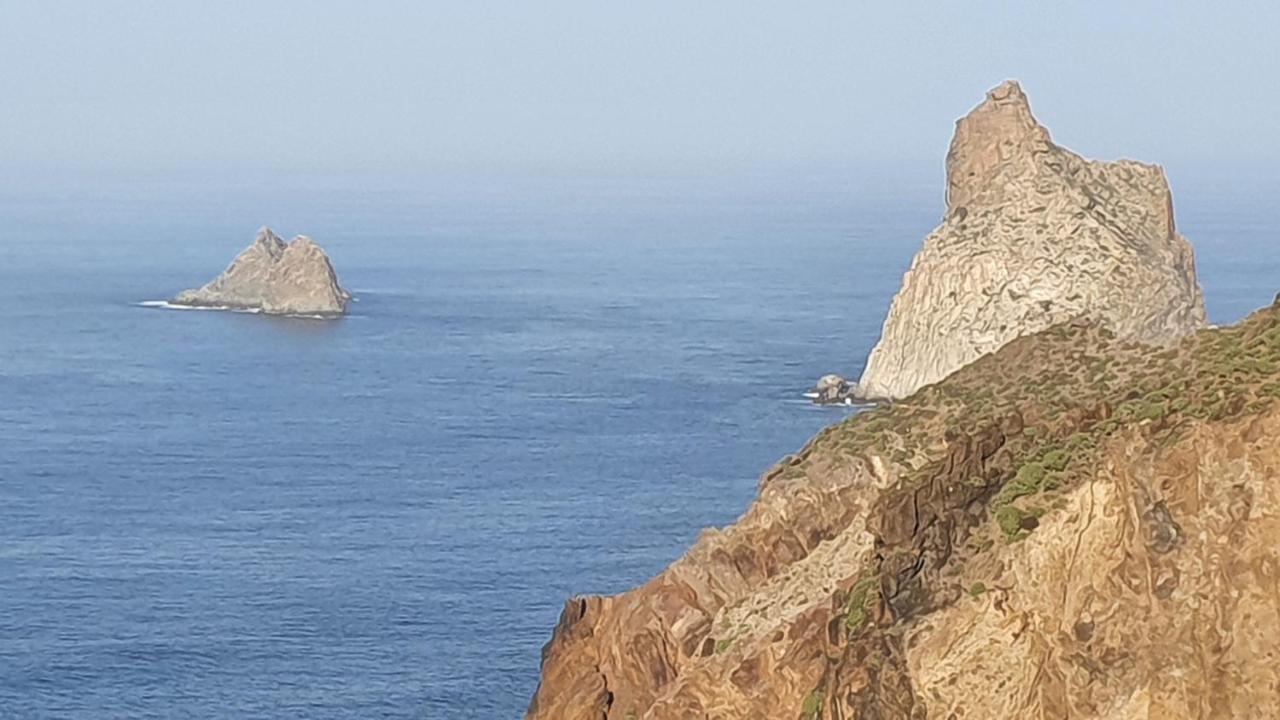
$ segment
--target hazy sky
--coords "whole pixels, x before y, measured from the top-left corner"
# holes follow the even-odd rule
[[[1059,142],[1090,156],[1226,167],[1280,162],[1280,3],[1076,2],[620,2],[596,1],[498,2],[188,2],[0,0],[0,174],[35,168],[108,170],[239,169],[437,170],[455,168],[641,171],[735,167],[938,165],[956,119],[1006,76],[1021,79],[1039,116]]]

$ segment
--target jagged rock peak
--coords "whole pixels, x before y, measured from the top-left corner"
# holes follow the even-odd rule
[[[1027,97],[1018,82],[1010,80],[987,92],[985,99],[967,115],[956,122],[956,129],[947,158],[947,212],[972,204],[976,192],[990,185],[1001,172],[1009,170],[1011,165],[1022,170],[1029,169],[1035,155],[1048,151],[1052,146],[1048,130],[1039,124],[1033,115]]]
[[[1129,160],[1091,162],[1051,142],[1049,132],[1034,119],[1025,92],[1010,80],[989,91],[984,101],[958,121],[947,157],[946,215],[911,263],[856,390],[866,398],[902,398],[1015,339],[1081,317],[1096,319],[1124,338],[1165,345],[1205,325],[1206,317],[1190,244],[1175,231],[1171,193],[1161,168]]]
[[[259,229],[254,241],[254,245],[259,247],[266,251],[271,257],[278,258],[283,253],[287,246],[286,242],[269,227],[264,226]]]
[[[255,310],[270,314],[334,316],[344,314],[351,296],[340,284],[328,256],[312,239],[301,235],[286,243],[267,226],[258,231],[253,243],[237,257],[225,271],[211,282],[197,289],[184,291],[173,300],[175,304],[204,307]]]

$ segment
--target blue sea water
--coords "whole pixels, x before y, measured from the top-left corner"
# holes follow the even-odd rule
[[[362,177],[49,182],[6,186],[0,200],[0,718],[517,718],[536,686],[539,657],[566,597],[581,592],[618,592],[646,580],[680,554],[704,527],[729,523],[751,502],[758,474],[844,411],[811,407],[798,394],[826,371],[857,375],[911,255],[939,216],[941,180],[889,182],[878,176],[757,176],[728,178],[563,178],[407,180]],[[326,248],[357,301],[349,318],[331,322],[141,307],[218,273],[264,222],[286,235],[309,233]],[[1192,176],[1178,192],[1180,228],[1194,240],[1212,320],[1233,322],[1280,291],[1280,260],[1273,248],[1280,214],[1256,181],[1245,190]]]

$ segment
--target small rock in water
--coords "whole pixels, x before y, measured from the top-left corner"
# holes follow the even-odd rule
[[[853,387],[841,376],[834,374],[828,374],[819,379],[810,395],[816,404],[844,404],[849,405],[853,404]]]

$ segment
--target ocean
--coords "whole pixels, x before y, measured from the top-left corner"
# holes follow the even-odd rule
[[[857,377],[909,260],[941,213],[941,176],[789,172],[707,177],[481,177],[262,176],[258,178],[62,179],[2,184],[0,215],[0,718],[520,718],[537,683],[539,656],[566,598],[577,593],[616,593],[643,582],[678,557],[703,528],[728,524],[750,504],[761,472],[847,410],[812,407],[800,394],[827,371]],[[1212,321],[1226,324],[1269,302],[1280,288],[1275,179],[1185,174],[1173,178],[1180,228],[1194,243]],[[308,233],[326,249],[356,301],[348,318],[324,321],[148,307],[219,273],[265,223],[285,237]]]

